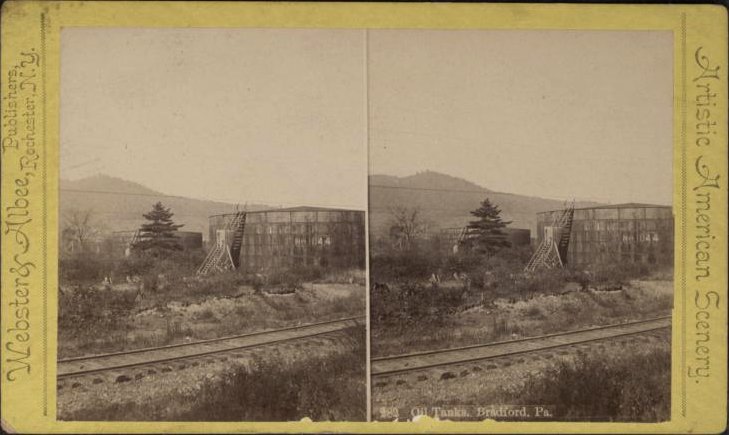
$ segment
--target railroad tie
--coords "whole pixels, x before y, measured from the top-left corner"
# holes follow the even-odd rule
[[[337,319],[311,324],[300,325],[276,330],[263,331],[189,343],[185,343],[146,349],[142,349],[58,360],[58,388],[69,388],[61,380],[68,378],[102,373],[102,383],[105,376],[117,383],[130,382],[132,376],[137,379],[149,375],[172,372],[176,367],[179,371],[190,366],[197,367],[202,363],[212,363],[220,361],[227,361],[231,358],[246,358],[264,347],[273,346],[273,352],[280,354],[282,346],[291,347],[292,343],[297,346],[308,346],[312,340],[317,343],[337,341],[338,337],[325,337],[324,334],[334,334],[350,326],[355,319],[363,319],[363,315],[356,318]],[[70,388],[78,388],[83,384],[74,381]],[[219,355],[236,349],[234,354]],[[128,373],[134,369],[142,371]],[[190,362],[193,358],[198,360]]]

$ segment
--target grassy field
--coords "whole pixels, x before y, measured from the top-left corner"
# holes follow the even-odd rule
[[[525,274],[523,270],[532,253],[528,247],[505,248],[492,255],[478,255],[465,252],[453,255],[445,254],[415,246],[410,251],[387,250],[373,253],[370,264],[370,290],[372,333],[372,355],[376,357],[400,353],[490,342],[639,319],[671,313],[673,299],[672,268],[638,263],[606,263],[578,269],[574,268],[544,270]]]
[[[371,345],[373,356],[383,356],[402,353],[513,339],[593,326],[603,325],[670,314],[673,301],[673,282],[664,280],[634,280],[617,291],[572,291],[562,294],[542,294],[523,299],[499,298],[486,303],[473,306],[462,306],[451,313],[442,313],[439,321],[428,321],[426,316],[420,321],[400,324],[373,322]]]
[[[524,267],[531,255],[531,250],[525,247],[503,249],[490,256],[463,253],[449,255],[420,248],[401,251],[374,252],[371,256],[370,266],[371,302],[372,320],[376,327],[420,323],[446,323],[448,317],[473,307],[496,308],[499,302],[515,303],[543,296],[561,295],[572,292],[591,292],[618,291],[629,286],[633,280],[671,281],[673,274],[671,268],[639,263],[611,263],[594,265],[586,268],[572,268],[543,270],[533,273],[524,273]]]
[[[363,270],[353,270],[314,277],[307,283],[300,277],[287,280],[272,280],[264,286],[234,272],[197,279],[181,277],[171,278],[156,278],[157,282],[140,293],[143,282],[102,285],[91,283],[75,284],[71,282],[64,283],[59,299],[59,358],[155,346],[285,327],[300,324],[364,315],[366,291]]]
[[[255,350],[245,361],[232,366],[230,361],[159,374],[151,378],[97,387],[90,386],[66,387],[59,391],[59,419],[66,420],[101,421],[117,420],[136,421],[294,421],[307,417],[317,421],[362,421],[366,419],[366,373],[365,328],[357,327],[346,330],[335,343],[321,339],[314,339],[301,348],[292,346]]]

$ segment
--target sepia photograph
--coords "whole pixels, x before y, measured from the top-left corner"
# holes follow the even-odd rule
[[[718,5],[445,3],[441,2],[140,2],[8,0],[0,7],[0,227],[0,373],[0,430],[4,433],[677,433],[723,433],[727,419],[727,132],[727,13]]]
[[[96,28],[64,28],[61,33],[60,104],[60,158],[57,418],[69,421],[347,421],[367,421],[366,268],[367,147],[363,32],[358,30]]]
[[[673,306],[674,225],[673,196],[673,33],[660,31],[432,30],[373,30],[368,33],[369,176],[369,241],[372,419],[382,421],[409,421],[424,416],[445,420],[659,422],[671,419],[671,314]]]

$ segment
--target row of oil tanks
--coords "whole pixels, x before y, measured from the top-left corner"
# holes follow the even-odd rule
[[[247,212],[240,253],[240,267],[250,271],[270,270],[306,266],[316,266],[335,269],[365,268],[365,215],[363,211],[313,207],[293,207]],[[235,217],[235,213],[209,216],[209,246],[221,239],[230,243],[234,238],[228,224]],[[111,250],[118,254],[130,255],[130,246],[134,243],[136,231],[116,231],[103,240],[111,246]],[[183,250],[192,250],[203,249],[203,234],[199,232],[183,231],[176,231],[175,235]]]
[[[337,268],[365,267],[365,216],[363,211],[344,210],[312,207],[297,207],[248,213],[241,253],[240,264],[248,270],[257,270],[296,266],[317,266]],[[671,265],[673,261],[673,212],[670,206],[628,203],[624,204],[574,209],[569,246],[564,263],[579,266],[591,264],[618,262],[641,262],[649,264]],[[505,228],[507,238],[513,246],[536,246],[544,239],[545,229],[562,210],[538,212],[536,237],[532,238],[530,229]],[[217,232],[225,229],[233,214],[210,216],[210,240],[215,240]],[[440,231],[439,236],[447,241],[444,246],[455,246],[463,228],[448,228]]]
[[[295,207],[248,212],[240,253],[240,266],[246,270],[255,271],[304,266],[315,266],[338,269],[347,268],[365,268],[365,213],[361,211],[315,207]],[[673,261],[674,220],[671,206],[626,204],[574,209],[569,245],[564,263],[576,266],[612,262],[641,262],[649,264],[671,265]],[[545,236],[545,232],[562,210],[538,212],[535,238],[529,229],[505,228],[507,238],[513,246],[538,246]],[[229,231],[228,224],[236,214],[231,213],[209,216],[209,240],[232,240],[231,234],[220,234]],[[177,231],[183,249],[199,249],[203,247],[203,238],[200,232]],[[447,228],[439,231],[438,235],[446,248],[456,250],[463,228]],[[134,234],[133,230],[113,234],[120,245],[128,244]]]
[[[563,263],[578,267],[593,264],[618,263],[623,262],[668,265],[673,264],[674,219],[671,206],[628,203],[624,204],[582,208],[574,209],[570,231],[570,242]],[[532,238],[530,229],[512,228],[508,227],[503,229],[507,240],[514,246],[538,246],[546,236],[548,230],[565,210],[553,210],[537,213],[536,237]],[[463,227],[441,229],[439,235],[446,249],[456,253],[464,230]]]

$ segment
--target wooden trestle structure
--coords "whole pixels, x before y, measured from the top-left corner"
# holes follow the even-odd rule
[[[224,232],[226,236],[218,239],[197,271],[197,276],[204,276],[211,272],[220,272],[238,268],[240,264],[240,254],[244,233],[247,213],[243,211],[236,212],[232,220],[228,222]],[[227,234],[232,231],[232,240],[230,245],[227,240]]]
[[[566,258],[570,240],[570,236],[574,213],[574,202],[568,206],[560,213],[555,216],[551,225],[544,228],[544,237],[523,271],[530,273],[540,269],[545,269],[562,268],[566,262]]]

